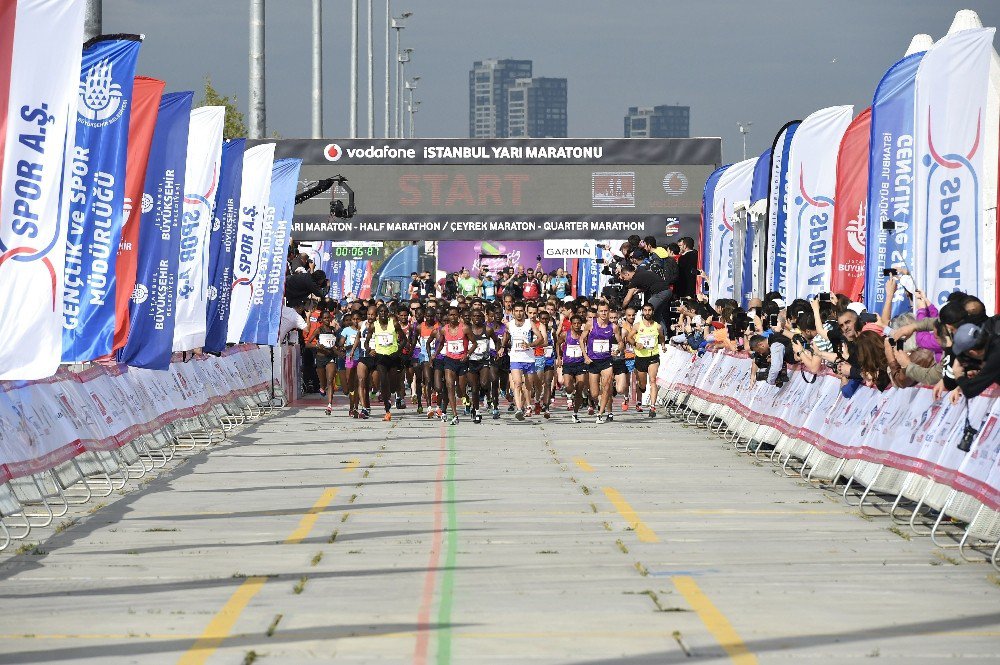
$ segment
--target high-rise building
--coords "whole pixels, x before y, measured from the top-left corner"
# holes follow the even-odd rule
[[[624,138],[690,138],[690,106],[681,106],[661,105],[653,107],[629,107],[628,112],[624,119]]]
[[[481,61],[476,61],[473,68],[469,73],[469,138],[503,138],[507,136],[508,128],[508,91],[514,84],[517,79],[532,77],[532,60],[488,59]]]
[[[543,78],[518,78],[514,85],[509,88],[507,108],[508,116],[508,131],[506,136],[513,138],[566,138],[568,129],[567,112],[567,78]]]

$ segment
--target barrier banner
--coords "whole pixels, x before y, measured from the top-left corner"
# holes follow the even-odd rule
[[[840,460],[858,460],[915,473],[976,498],[993,511],[1000,509],[1000,391],[995,387],[975,399],[953,405],[948,397],[935,401],[930,387],[894,388],[881,392],[862,385],[849,400],[840,394],[840,379],[825,370],[809,383],[800,372],[790,372],[790,381],[780,389],[751,379],[749,358],[744,354],[712,352],[699,356],[672,346],[661,353],[661,370],[657,379],[664,390],[688,394],[680,397],[693,409],[719,417],[732,428],[742,427],[736,419],[744,419],[757,426],[742,435],[778,448],[782,455],[793,455],[800,442]],[[958,449],[967,419],[978,432],[968,453]],[[809,454],[801,450],[796,456],[804,460]]]
[[[174,329],[177,266],[179,253],[179,238],[189,121],[193,92],[167,93],[162,96],[148,162],[145,186],[141,201],[141,215],[136,280],[130,308],[130,328],[127,343],[119,353],[119,361],[132,366],[150,369],[166,369],[170,363]]]
[[[942,304],[950,293],[957,290],[981,294],[985,292],[980,268],[983,215],[983,132],[996,132],[998,128],[984,126],[994,28],[962,30],[945,36],[922,59],[916,76],[915,109],[915,159],[914,217],[916,256],[915,281],[933,303]]]
[[[703,191],[701,230],[699,252],[700,263],[699,268],[708,273],[712,265],[711,250],[716,239],[714,237],[715,231],[714,227],[719,221],[714,219],[715,205],[715,195],[720,178],[732,164],[721,166],[710,174]]]
[[[114,352],[124,347],[128,337],[130,303],[135,284],[141,211],[142,190],[144,185],[150,148],[165,82],[153,78],[135,77],[133,87],[129,124],[122,237],[118,248],[115,271],[116,275]]]
[[[25,382],[0,382],[0,482],[50,469],[84,452],[115,450],[140,436],[152,433],[180,418],[196,417],[207,413],[216,406],[267,389],[271,380],[269,349],[242,346],[229,349],[220,357],[207,356],[171,364],[167,371],[156,371],[117,365],[96,365],[81,373],[72,373],[62,369],[45,380]]]
[[[789,217],[786,226],[788,251],[786,271],[789,276],[785,293],[787,300],[806,297],[830,290],[832,259],[832,229],[836,180],[837,155],[842,138],[853,117],[853,106],[835,106],[819,110],[807,117],[797,129],[790,147],[788,181],[785,203]]]
[[[191,111],[184,181],[184,191],[180,229],[176,293],[176,305],[173,351],[188,351],[204,346],[207,324],[209,240],[214,218],[214,212],[219,175],[225,106],[205,106]]]
[[[750,192],[756,159],[749,159],[731,165],[718,179],[712,199],[712,207],[710,242],[708,246],[709,256],[709,267],[706,271],[710,279],[712,299],[734,297],[734,232],[735,214],[734,210],[736,202],[747,202],[750,198]]]
[[[264,211],[261,245],[257,275],[253,283],[254,294],[252,298],[245,327],[242,336],[244,341],[268,345],[277,344],[283,297],[286,261],[290,237],[291,222],[301,160],[286,158],[273,161],[268,207]]]
[[[79,85],[74,151],[70,160],[72,174],[66,194],[69,198],[65,267],[61,288],[63,292],[63,319],[62,363],[85,362],[111,353],[115,326],[115,257],[121,238],[124,196],[128,131],[134,73],[141,44],[140,36],[100,38],[84,50]]]
[[[844,134],[837,157],[835,199],[832,235],[832,260],[831,291],[846,295],[853,300],[860,301],[864,287],[867,222],[867,207],[871,109],[865,109],[850,124]]]
[[[263,217],[269,202],[274,150],[274,143],[258,145],[245,151],[244,155],[240,194],[239,220],[234,261],[233,281],[231,285],[230,314],[228,324],[227,343],[240,343],[244,331],[255,292],[262,248]]]
[[[871,112],[869,167],[870,175],[867,207],[869,212],[866,236],[865,279],[865,306],[870,311],[881,312],[885,299],[885,269],[901,264],[914,270],[913,195],[915,160],[914,151],[914,128],[915,80],[918,67],[925,54],[921,51],[908,55],[893,65],[882,78],[875,92]],[[904,290],[898,289],[894,298],[893,313],[903,312],[908,305]]]
[[[63,326],[62,291],[68,221],[68,190],[71,164],[66,158],[72,153],[76,128],[77,92],[80,80],[82,39],[85,4],[82,0],[55,2],[47,0],[7,0],[0,9],[0,203],[0,333],[0,379],[35,379],[53,375],[61,359]]]
[[[787,256],[788,172],[791,143],[801,121],[790,121],[777,134],[772,145],[770,178],[767,209],[767,256],[766,260],[767,290],[785,293],[787,288]]]
[[[237,239],[241,181],[246,140],[241,138],[227,141],[222,145],[219,182],[215,204],[209,251],[209,268],[205,350],[214,353],[220,353],[225,347],[228,329],[229,307],[233,277],[233,260],[235,244]]]

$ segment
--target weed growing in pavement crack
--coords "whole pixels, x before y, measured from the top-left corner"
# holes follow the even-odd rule
[[[331,544],[335,542],[338,536],[339,530],[334,530],[330,536],[327,542]]]
[[[987,574],[987,580],[995,585],[1000,586],[1000,575],[992,574]]]
[[[905,540],[910,541],[911,539],[911,535],[903,531],[897,526],[893,525],[887,530]]]
[[[280,614],[276,614],[266,632],[266,637],[272,637],[278,625],[283,617],[283,615],[279,613]]]
[[[648,569],[644,565],[637,561],[634,566],[641,576],[645,577],[649,575]]]
[[[73,526],[79,522],[79,518],[71,518],[73,519],[66,520],[60,523],[55,529],[55,533],[60,533]]]
[[[537,551],[536,554],[558,554],[558,551],[552,550],[540,550],[542,551]]]
[[[858,510],[859,511],[852,511],[854,515],[866,521],[872,521],[874,516],[869,515]]]
[[[342,516],[341,521],[342,523],[346,522],[350,514],[351,513],[346,513]]]
[[[373,462],[368,465],[368,467],[369,469],[374,468],[376,464],[374,463],[376,462]]]
[[[302,593],[308,580],[308,576],[301,576],[298,581],[293,588],[293,593],[297,595]]]
[[[24,543],[18,547],[14,552],[18,554],[37,555],[45,555],[47,552],[41,548],[39,544],[35,543]]]
[[[581,488],[582,492],[586,495],[590,495],[591,491],[586,485],[582,485]]]
[[[370,472],[369,470],[365,470],[363,474],[363,478],[365,478],[369,477]]]
[[[678,646],[682,649],[685,654],[685,656],[690,657],[693,655],[689,648],[683,640],[682,634],[679,630],[675,630],[672,634],[673,639],[677,642]]]
[[[629,552],[628,548],[627,547],[621,539],[616,540],[616,542],[617,546],[623,554],[628,554]]]
[[[579,482],[577,480],[576,478],[571,476],[569,480],[575,484]]]
[[[597,513],[598,511],[598,509],[595,503],[590,503],[590,506],[592,510],[592,512]]]
[[[88,514],[94,514],[99,510],[107,505],[106,502],[99,502],[92,507],[88,510]]]
[[[251,650],[246,653],[242,662],[242,665],[251,665],[256,662],[257,658],[259,657],[256,651]]]
[[[609,522],[605,521],[603,524],[604,528],[608,531],[612,531],[612,528]]]
[[[349,549],[348,554],[361,554],[362,552],[362,550],[350,550]]]
[[[143,531],[146,532],[177,532],[180,530],[176,528],[150,528]]]
[[[319,564],[323,557],[323,552],[319,552],[312,558],[311,562],[311,566],[315,566]]]
[[[357,494],[352,494],[348,502],[349,504],[353,504],[356,500],[358,496]]]
[[[962,564],[959,560],[946,554],[942,552],[935,551],[933,555],[942,561],[949,563],[956,566]]]

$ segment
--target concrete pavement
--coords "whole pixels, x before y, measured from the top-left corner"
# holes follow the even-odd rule
[[[233,663],[250,662],[521,663],[840,662],[868,657],[891,663],[940,662],[961,657],[987,662],[1000,661],[1000,582],[985,565],[967,564],[919,539],[903,540],[884,519],[863,519],[839,499],[738,455],[707,432],[628,413],[613,424],[572,425],[562,410],[549,422],[516,423],[513,418],[447,427],[405,409],[390,423],[327,416],[316,407],[287,410],[96,510],[40,543],[34,554],[4,554],[0,566],[0,663]]]

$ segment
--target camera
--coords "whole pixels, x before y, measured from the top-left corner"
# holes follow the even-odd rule
[[[803,347],[807,347],[809,344],[808,340],[804,336],[800,334],[795,334],[792,339],[792,341],[797,343],[803,346]]]
[[[536,258],[537,261],[542,261],[542,257],[541,255],[537,255]]]
[[[957,446],[958,449],[963,452],[970,452],[972,444],[978,432],[978,430],[972,427],[970,423],[966,420],[961,439]]]
[[[887,269],[883,269],[883,276],[894,276],[898,275],[898,270],[895,268],[885,268]]]
[[[902,351],[905,343],[905,340],[901,339],[898,339],[893,341],[894,348],[898,351]]]

